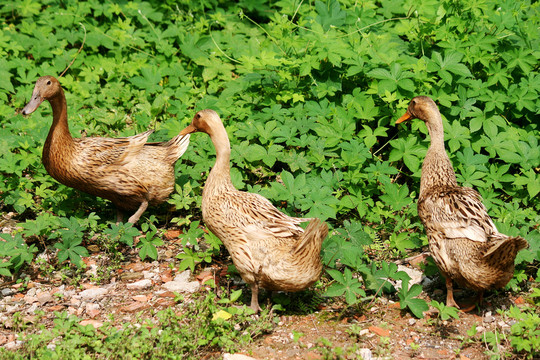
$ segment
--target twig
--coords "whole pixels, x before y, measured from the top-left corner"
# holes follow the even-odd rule
[[[72,65],[82,50],[84,46],[86,40],[86,36],[87,32],[85,26],[80,21],[79,23],[83,28],[84,31],[84,35],[82,43],[79,49],[76,54],[72,60],[62,73],[58,76],[61,77],[65,74],[65,73]]]

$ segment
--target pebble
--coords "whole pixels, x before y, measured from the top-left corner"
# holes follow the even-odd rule
[[[82,299],[87,300],[92,300],[90,301],[96,300],[103,297],[108,291],[107,289],[103,288],[90,288],[79,293],[79,297]]]
[[[11,295],[15,293],[15,291],[13,289],[9,288],[5,288],[1,290],[1,292],[2,296],[6,297]]]
[[[359,354],[363,360],[371,360],[372,358],[372,353],[370,349],[366,348],[363,348],[358,351],[359,353]]]
[[[4,349],[9,350],[9,351],[16,350],[22,346],[23,342],[19,340],[17,340],[9,342],[4,345]]]
[[[148,279],[145,279],[132,283],[126,285],[127,289],[134,290],[141,290],[146,289],[152,286],[152,280]]]
[[[492,315],[491,311],[487,311],[489,312],[486,312],[483,318],[483,322],[486,323],[491,323],[495,321],[495,319]]]
[[[37,301],[42,305],[53,301],[53,296],[48,292],[45,291],[38,294],[37,295]]]
[[[365,336],[369,334],[370,334],[370,330],[368,329],[362,329],[361,331],[360,329],[359,335],[361,336]]]
[[[478,333],[482,333],[485,332],[486,328],[482,326],[478,326],[477,325],[476,330]]]
[[[85,309],[87,312],[93,310],[97,310],[101,307],[100,306],[99,304],[91,303],[86,303],[85,305]]]
[[[408,284],[409,288],[413,285],[416,284],[421,283],[423,278],[423,272],[413,268],[409,268],[405,266],[401,265],[398,265],[398,271],[403,271],[409,275],[411,279]],[[397,290],[397,285],[396,288]]]
[[[411,317],[408,321],[409,326],[415,325],[417,321],[415,320],[417,319],[412,318]]]
[[[174,280],[163,284],[162,286],[168,290],[172,292],[194,293],[194,292],[198,291],[200,287],[200,283],[197,281],[189,281],[191,274],[191,270],[186,270],[175,277]]]
[[[83,326],[90,325],[97,329],[98,328],[102,326],[103,324],[101,321],[89,319],[90,320],[82,320],[79,324]]]

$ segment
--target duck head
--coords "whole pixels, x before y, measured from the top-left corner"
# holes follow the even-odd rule
[[[38,79],[35,85],[32,95],[31,99],[23,109],[22,112],[23,115],[28,115],[35,111],[42,102],[49,99],[53,97],[61,91],[61,86],[58,80],[51,76],[43,76]]]
[[[190,134],[196,132],[203,132],[208,134],[208,135],[212,136],[214,132],[213,130],[223,127],[222,121],[217,113],[213,110],[209,109],[198,111],[192,120],[191,124],[181,131],[179,135],[183,135]]]
[[[395,123],[398,124],[408,120],[414,119],[418,119],[422,120],[427,123],[431,119],[435,118],[439,112],[437,106],[434,101],[430,98],[426,96],[417,96],[412,99],[405,114],[399,118]]]

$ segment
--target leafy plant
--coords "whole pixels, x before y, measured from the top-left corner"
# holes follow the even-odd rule
[[[359,301],[358,296],[365,297],[366,295],[365,291],[362,289],[362,285],[357,278],[354,277],[353,274],[349,268],[345,268],[343,273],[337,270],[333,269],[327,269],[328,273],[336,282],[329,286],[325,293],[326,296],[344,296],[348,304],[351,305],[355,304]]]
[[[415,298],[421,293],[422,289],[421,284],[413,284],[409,289],[408,285],[410,278],[408,275],[402,280],[402,288],[398,291],[398,295],[400,302],[400,308],[404,309],[408,308],[417,318],[423,318],[423,312],[428,310],[430,308],[424,299]]]
[[[444,321],[450,319],[450,318],[459,319],[459,311],[457,308],[453,307],[449,307],[444,304],[445,303],[440,303],[434,300],[433,300],[428,304],[438,310],[438,318]]]
[[[3,260],[0,264],[0,275],[5,276],[11,276],[19,270],[23,265],[31,263],[34,257],[34,253],[38,251],[34,244],[28,246],[24,241],[20,233],[13,236],[6,234],[0,234],[0,256]]]
[[[147,256],[155,261],[158,257],[157,246],[163,245],[163,241],[159,238],[155,236],[158,230],[153,224],[143,223],[141,226],[141,230],[146,234],[138,240],[141,240],[136,246],[140,248],[139,255],[143,261]]]

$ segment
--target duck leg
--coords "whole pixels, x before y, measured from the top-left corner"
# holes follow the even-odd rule
[[[460,308],[456,302],[455,302],[453,294],[453,285],[452,280],[450,277],[446,277],[447,299],[446,297],[446,306],[451,307],[455,307],[459,309]]]
[[[251,286],[252,296],[250,308],[254,310],[256,314],[257,313],[261,310],[258,300],[258,295],[259,287],[257,283],[252,283]]]
[[[134,224],[138,221],[140,217],[148,207],[148,200],[145,199],[141,204],[137,211],[129,218],[128,222]]]
[[[123,222],[124,215],[123,211],[117,208],[116,219],[116,223],[117,225]]]

